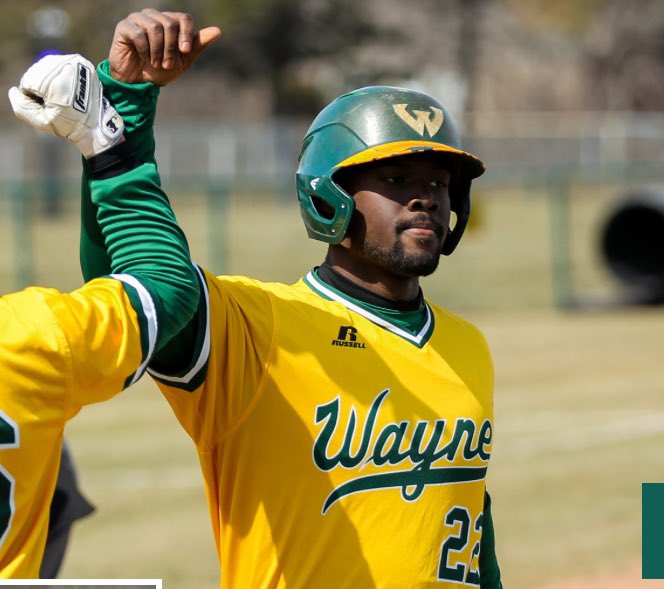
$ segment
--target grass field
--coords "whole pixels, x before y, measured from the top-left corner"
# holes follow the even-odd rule
[[[453,257],[444,260],[438,273],[424,282],[428,297],[457,310],[480,326],[489,340],[496,364],[496,443],[487,485],[493,496],[498,548],[506,589],[539,589],[570,579],[632,575],[619,589],[639,586],[641,482],[664,480],[661,457],[664,446],[664,308],[626,308],[606,306],[563,311],[553,304],[557,278],[552,270],[557,234],[553,232],[547,195],[517,191],[479,194],[478,222]],[[97,513],[76,525],[62,577],[164,578],[165,589],[214,589],[218,578],[216,558],[195,453],[153,384],[147,379],[108,403],[86,408],[66,429],[84,491],[97,507]],[[244,273],[266,279],[293,280],[323,257],[324,247],[305,238],[294,207],[250,198],[227,208],[217,221],[200,198],[174,197],[174,203],[195,257],[219,272]],[[612,193],[576,193],[570,213],[572,260],[569,278],[576,297],[608,301],[617,290],[596,252],[597,233]],[[77,285],[77,230],[74,205],[62,221],[39,222],[33,243],[37,280],[66,289]],[[215,231],[228,234],[228,241],[214,241]],[[5,262],[0,277],[12,275]]]

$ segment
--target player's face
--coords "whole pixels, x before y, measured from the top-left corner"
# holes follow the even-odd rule
[[[438,266],[443,241],[448,231],[450,219],[450,201],[449,192],[450,174],[448,165],[438,154],[424,153],[392,158],[349,168],[340,175],[339,182],[354,198],[356,207],[344,244],[366,263],[402,277],[425,276],[431,274]]]

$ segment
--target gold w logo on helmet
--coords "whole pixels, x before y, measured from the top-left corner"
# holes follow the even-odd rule
[[[424,137],[425,129],[432,138],[441,127],[444,121],[444,114],[442,110],[434,107],[430,107],[430,111],[414,110],[414,116],[407,110],[408,104],[394,104],[393,109],[397,116],[422,137]]]

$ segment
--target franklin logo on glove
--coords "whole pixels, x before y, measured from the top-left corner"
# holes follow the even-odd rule
[[[79,63],[78,67],[77,86],[74,98],[73,107],[80,112],[87,112],[88,108],[89,88],[90,70],[84,65]]]

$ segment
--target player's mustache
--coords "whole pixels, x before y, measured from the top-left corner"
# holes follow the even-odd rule
[[[399,221],[396,226],[397,234],[411,228],[419,228],[433,230],[438,236],[442,236],[444,233],[444,226],[438,221],[425,214],[420,214],[415,217]]]

